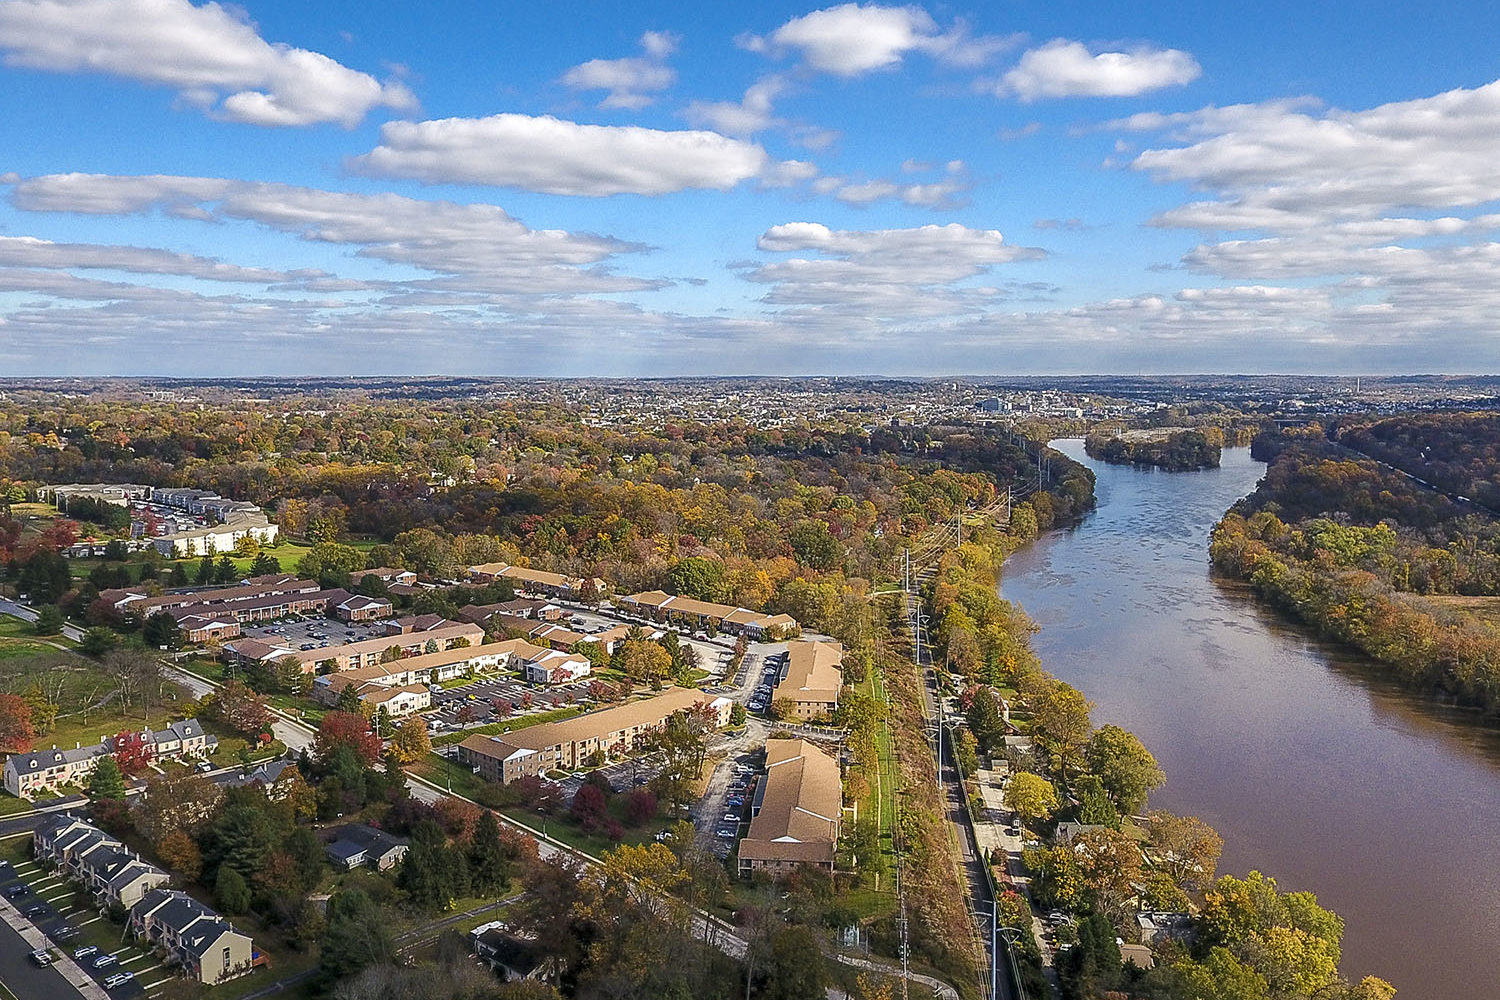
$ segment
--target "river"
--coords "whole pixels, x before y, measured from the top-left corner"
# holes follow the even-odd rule
[[[1426,701],[1383,680],[1368,660],[1321,641],[1257,604],[1242,587],[1213,577],[1207,559],[1208,532],[1227,507],[1253,489],[1264,468],[1243,449],[1226,449],[1220,469],[1178,474],[1110,465],[1087,458],[1078,439],[1053,444],[1097,473],[1097,509],[1074,528],[1050,534],[1006,560],[1000,593],[1021,605],[1042,627],[1034,642],[1047,670],[1079,688],[1095,703],[1094,724],[1116,723],[1137,733],[1157,757],[1169,781],[1150,798],[1153,806],[1201,817],[1225,837],[1220,873],[1241,874],[1254,868],[1275,876],[1283,889],[1309,889],[1346,919],[1343,971],[1354,978],[1373,973],[1391,981],[1410,1000],[1466,1000],[1500,995],[1500,736],[1466,712]]]

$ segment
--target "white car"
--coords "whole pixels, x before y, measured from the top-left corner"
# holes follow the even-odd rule
[[[113,989],[124,985],[130,982],[134,979],[134,973],[126,971],[114,974],[106,978],[102,984],[106,989]]]

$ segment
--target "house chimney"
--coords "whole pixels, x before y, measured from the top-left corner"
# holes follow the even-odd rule
[[[75,749],[81,749],[81,742],[79,741],[75,741]]]

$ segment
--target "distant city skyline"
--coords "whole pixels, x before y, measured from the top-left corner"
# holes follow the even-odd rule
[[[1388,1],[1318,7],[1275,0],[1244,11],[1173,2],[979,5],[596,5],[192,3],[188,0],[0,0],[0,375],[900,375],[1250,372],[1500,372],[1500,54],[1500,8],[1471,3],[1419,9]]]

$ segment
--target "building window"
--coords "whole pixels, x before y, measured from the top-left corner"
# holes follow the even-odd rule
[[[230,955],[231,951],[229,947],[222,948],[222,957],[223,971],[226,975],[230,969]]]

